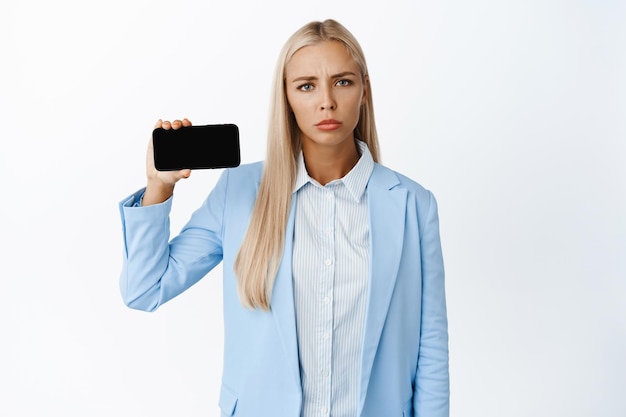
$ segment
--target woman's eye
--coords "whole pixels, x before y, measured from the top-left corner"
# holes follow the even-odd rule
[[[306,83],[308,84],[304,84],[298,87],[299,90],[305,91],[309,91],[313,88],[312,84]]]
[[[336,85],[341,86],[347,86],[351,84],[350,80],[345,80],[345,79],[343,80],[338,80],[336,84]]]

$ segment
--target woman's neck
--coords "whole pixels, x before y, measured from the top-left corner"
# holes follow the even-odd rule
[[[356,142],[354,140],[346,140],[340,144],[336,145],[326,145],[320,144],[310,141],[303,141],[302,145],[305,164],[309,176],[314,179],[322,185],[343,177],[355,166],[359,159],[359,154]]]

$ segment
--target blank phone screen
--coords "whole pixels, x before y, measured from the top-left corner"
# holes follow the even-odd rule
[[[221,124],[219,125],[210,125],[183,127],[178,130],[157,128],[153,132],[153,142],[155,166],[157,170],[166,171],[185,169],[207,169],[235,167],[240,164],[239,128],[233,124]]]

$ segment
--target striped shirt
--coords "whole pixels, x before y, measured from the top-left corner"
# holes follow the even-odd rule
[[[374,166],[372,157],[366,145],[358,140],[361,153],[359,161],[346,176],[322,186],[307,174],[302,153],[299,158],[297,175],[294,190],[296,206],[293,254],[293,273],[296,320],[303,398],[302,417],[356,417],[358,402],[361,356],[365,318],[369,269],[369,226],[366,187]]]

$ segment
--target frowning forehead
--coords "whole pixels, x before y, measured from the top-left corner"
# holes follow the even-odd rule
[[[318,44],[307,46],[302,48],[296,52],[286,66],[286,81],[291,82],[297,80],[314,80],[324,78],[332,78],[350,76],[355,76],[360,73],[359,67],[344,45],[340,42],[336,41],[325,41]]]

